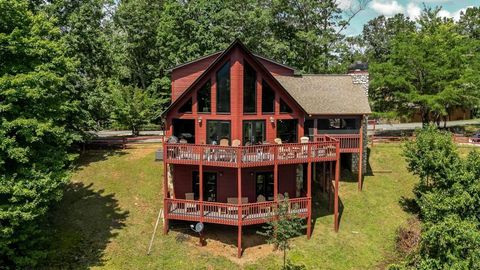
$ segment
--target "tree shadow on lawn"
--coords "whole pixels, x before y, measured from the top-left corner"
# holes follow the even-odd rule
[[[77,160],[74,165],[74,169],[75,171],[80,170],[95,162],[104,161],[113,156],[121,156],[129,154],[126,150],[122,149],[100,149],[98,150],[88,150],[80,154],[79,158]]]
[[[42,268],[55,269],[88,269],[94,266],[102,266],[104,262],[102,257],[107,246],[111,239],[118,235],[117,231],[125,226],[125,221],[128,216],[128,211],[123,211],[119,206],[114,194],[104,194],[104,190],[93,190],[93,183],[86,186],[81,183],[72,183],[67,186],[63,198],[50,214],[51,237],[47,260]]]

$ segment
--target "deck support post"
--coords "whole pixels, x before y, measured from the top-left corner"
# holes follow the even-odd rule
[[[163,183],[163,198],[164,196],[163,205],[163,218],[164,216],[163,223],[163,234],[167,235],[169,227],[168,216],[168,207],[167,203],[168,193],[168,169],[167,165],[166,158],[167,151],[165,145],[163,147],[163,155],[164,159],[163,164],[164,162],[163,175],[164,176]]]
[[[242,188],[241,183],[242,183],[241,179],[242,177],[241,170],[240,166],[237,170],[237,180],[238,206],[238,211],[237,209],[238,215],[238,236],[237,250],[237,254],[238,258],[240,258],[242,254],[242,212],[243,214],[242,207],[242,199],[241,201],[242,195]]]
[[[338,198],[339,188],[340,168],[340,144],[341,143],[337,142],[336,153],[336,157],[337,157],[336,161],[335,172],[335,177],[334,198],[334,228],[335,232],[338,232],[339,226],[339,219],[338,221],[339,215],[339,203]]]
[[[359,151],[358,170],[358,190],[361,191],[362,191],[363,181],[363,171],[362,173],[363,165],[363,123],[364,119],[363,115],[360,121],[359,138]]]
[[[204,212],[203,201],[204,195],[203,170],[203,166],[202,161],[200,161],[199,170],[199,197],[200,215],[200,222],[203,222]]]
[[[327,181],[326,180],[326,161],[322,162],[323,164],[323,175],[322,182],[323,180],[322,185],[322,190],[325,194],[327,190],[326,185]]]
[[[274,202],[277,202],[278,200],[278,164],[275,163],[274,166]]]
[[[308,207],[307,230],[307,239],[310,239],[311,235],[311,226],[312,206],[312,196],[311,192],[312,178],[312,173],[311,162],[308,162],[307,165],[307,203]]]

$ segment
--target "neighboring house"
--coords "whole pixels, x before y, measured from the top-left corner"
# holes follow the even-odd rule
[[[195,222],[215,223],[238,227],[238,255],[241,255],[242,226],[264,223],[272,218],[276,204],[288,193],[291,212],[307,219],[307,237],[311,236],[312,200],[312,186],[332,193],[334,208],[334,229],[338,231],[338,188],[341,163],[358,173],[359,190],[362,184],[362,175],[366,168],[366,139],[365,116],[371,113],[368,101],[368,74],[366,70],[359,69],[348,75],[295,75],[295,69],[251,53],[240,41],[236,40],[225,50],[176,67],[172,69],[172,103],[163,115],[166,121],[166,134],[170,141],[164,145],[165,178],[164,183],[164,232],[168,232],[168,220],[183,220]]]

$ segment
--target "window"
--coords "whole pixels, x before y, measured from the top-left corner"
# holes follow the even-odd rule
[[[318,130],[323,130],[342,129],[358,129],[359,127],[359,120],[354,118],[332,118],[330,119],[318,119]]]
[[[289,105],[282,99],[280,99],[280,113],[291,113],[293,112]]]
[[[295,119],[293,120],[277,120],[277,126],[276,124],[277,130],[277,137],[281,139],[283,141],[281,142],[295,143],[298,141],[297,130],[297,120]]]
[[[181,113],[192,113],[192,99],[190,98],[189,100],[184,103],[186,104],[184,104],[179,108],[178,112]]]
[[[230,142],[230,121],[229,121],[207,120],[207,144],[219,144],[220,140],[223,139],[228,139]]]
[[[265,121],[261,120],[257,120],[253,121],[244,121],[243,124],[243,143],[246,144],[248,143],[253,144],[260,144],[266,140],[265,129]]]
[[[273,172],[259,172],[257,173],[256,174],[256,196],[262,195],[268,200],[273,200],[274,194],[274,183]]]
[[[228,61],[225,65],[220,68],[216,75],[217,83],[217,112],[222,113],[230,113],[230,64]]]
[[[262,112],[265,113],[274,113],[275,111],[275,101],[274,103],[275,97],[275,93],[265,81],[262,81]]]
[[[217,174],[214,172],[203,172],[203,199],[204,201],[208,201],[215,202],[217,197]],[[192,190],[194,194],[194,199],[197,200],[199,199],[199,172],[195,170],[192,174]]]
[[[254,69],[247,63],[245,62],[244,67],[244,71],[243,94],[243,112],[246,113],[255,113],[256,111],[256,73]]]
[[[187,141],[187,143],[195,143],[195,120],[191,119],[173,119],[172,123],[173,125],[173,135],[179,139],[183,139]]]
[[[306,119],[304,123],[304,136],[309,137],[310,141],[313,141],[314,133],[314,120],[312,119]]]
[[[198,112],[201,113],[210,113],[211,111],[211,82],[209,81],[203,85],[198,91],[197,94]]]

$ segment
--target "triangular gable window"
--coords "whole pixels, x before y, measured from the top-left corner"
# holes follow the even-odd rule
[[[192,113],[192,98],[191,98],[187,100],[184,105],[181,106],[178,111],[180,113]]]
[[[282,99],[280,99],[280,112],[283,113],[292,113],[293,111],[289,105],[288,107],[288,104]]]

